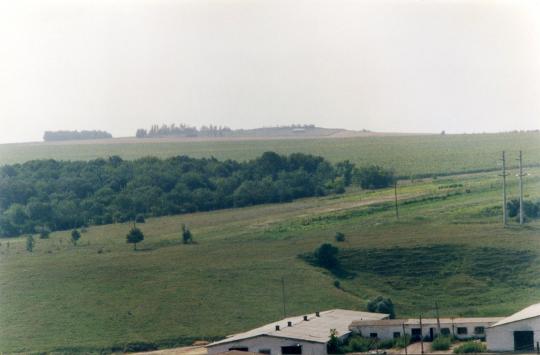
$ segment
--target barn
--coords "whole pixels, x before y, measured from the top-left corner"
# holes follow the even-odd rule
[[[530,306],[512,315],[501,320],[487,328],[487,347],[489,351],[532,351],[539,347],[540,339],[540,303]]]
[[[330,330],[335,329],[339,338],[345,338],[350,334],[349,325],[355,320],[378,320],[388,318],[387,314],[374,313],[337,309],[300,316],[287,318],[241,333],[230,336],[220,341],[212,343],[207,346],[208,354],[215,354],[230,351],[247,351],[270,355],[296,355],[300,354],[315,355],[327,355],[327,344],[330,339]]]

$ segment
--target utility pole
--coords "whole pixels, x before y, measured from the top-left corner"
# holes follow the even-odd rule
[[[286,309],[285,292],[285,288],[284,277],[281,278],[282,288],[282,292],[283,310],[283,315],[285,319],[286,317]]]
[[[506,168],[506,162],[505,151],[503,151],[502,154],[502,175],[501,175],[503,179],[503,226],[507,226],[507,208],[506,183],[506,175],[507,177]]]
[[[424,354],[423,338],[422,323],[422,317],[420,314],[419,318],[420,328],[420,334],[421,350],[421,354]]]
[[[440,322],[439,311],[438,304],[436,301],[435,303],[436,316],[437,322],[437,336],[441,335],[440,334],[441,329],[440,326]]]
[[[397,179],[394,183],[395,201],[395,209],[396,219],[399,220],[398,202],[397,191]]]
[[[402,323],[403,334],[403,338],[406,343],[407,335],[405,331],[405,325],[406,324]],[[408,344],[405,344],[404,351],[405,349],[405,355],[409,354],[408,353],[408,349],[407,351]]]
[[[523,175],[522,155],[522,151],[519,151],[519,186],[520,190],[519,203],[519,222],[521,226],[524,222],[524,218],[523,201],[523,179],[524,173]]]

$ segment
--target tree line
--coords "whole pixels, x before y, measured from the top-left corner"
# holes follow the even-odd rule
[[[178,125],[174,124],[168,125],[164,124],[160,126],[155,124],[148,130],[141,128],[137,129],[135,136],[138,138],[150,138],[174,136],[175,137],[195,137],[199,136],[210,137],[214,137],[223,136],[224,134],[232,131],[229,127],[212,125],[206,126],[202,126],[199,128],[183,124]]]
[[[318,196],[345,192],[345,187],[355,183],[368,188],[376,188],[391,184],[392,173],[378,167],[357,168],[348,161],[332,164],[321,157],[297,153],[285,157],[272,152],[267,152],[258,158],[243,162],[230,160],[220,161],[214,158],[197,159],[184,156],[161,159],[150,157],[129,161],[116,156],[88,161],[35,160],[20,164],[2,166],[0,170],[0,236],[7,237],[28,233],[41,233],[45,231],[74,229],[83,226],[140,220],[144,217],[170,215],[267,203],[286,202],[303,197]]]
[[[105,139],[112,138],[111,134],[105,131],[97,130],[89,130],[75,131],[62,130],[58,131],[44,131],[43,141],[54,141],[77,140],[100,139]]]

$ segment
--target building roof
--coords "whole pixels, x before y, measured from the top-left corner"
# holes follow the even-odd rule
[[[353,321],[371,319],[371,320],[388,318],[387,314],[374,313],[337,309],[331,310],[320,312],[319,316],[312,314],[307,315],[307,321],[304,320],[304,316],[299,316],[287,318],[276,322],[270,323],[248,331],[230,336],[225,339],[212,343],[207,346],[210,347],[221,344],[239,341],[259,336],[267,336],[301,340],[320,343],[326,343],[329,339],[331,329],[336,329],[338,337],[350,333],[349,326]],[[276,330],[276,325],[280,325],[280,330]],[[291,322],[292,326],[288,326],[288,322]]]
[[[372,320],[356,320],[351,323],[351,328],[363,326],[388,326],[395,325],[395,326],[408,325],[406,326],[418,325],[419,327],[420,321],[418,318],[411,318],[407,319],[394,319]],[[469,318],[440,318],[439,320],[441,324],[447,324],[478,323],[495,323],[503,319],[502,317],[471,317]],[[437,319],[435,318],[422,318],[422,325],[437,325]]]
[[[523,320],[540,316],[540,302],[527,307],[515,313],[508,317],[502,319],[490,327],[494,327]]]

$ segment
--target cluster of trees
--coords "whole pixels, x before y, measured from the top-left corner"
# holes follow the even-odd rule
[[[247,162],[219,161],[213,158],[196,159],[183,156],[161,159],[149,157],[127,162],[117,156],[89,161],[71,161],[37,160],[19,164],[3,166],[0,170],[0,236],[12,236],[43,231],[74,229],[85,225],[144,220],[145,216],[161,216],[267,203],[292,201],[297,198],[343,192],[346,186],[355,181],[354,177],[362,175],[363,169],[357,169],[349,161],[332,165],[321,157],[296,153],[289,156],[283,156],[268,151],[258,158]]]
[[[105,131],[96,130],[70,131],[66,131],[63,130],[59,131],[46,131],[43,137],[44,141],[54,141],[77,140],[100,139],[105,139],[112,138],[111,134]]]
[[[191,126],[184,124],[177,125],[173,124],[169,125],[164,124],[160,126],[156,124],[151,126],[152,127],[148,130],[140,128],[136,132],[136,138],[142,138],[165,137],[171,136],[180,137],[195,137],[200,136],[209,137],[222,136],[226,133],[231,132],[230,127],[212,125],[206,126],[202,126],[198,129],[197,127]]]
[[[526,219],[533,219],[540,218],[540,201],[532,202],[534,201],[524,200],[523,203],[523,209],[524,215]],[[519,212],[520,204],[519,199],[513,199],[507,202],[508,214],[510,218],[516,217],[519,218]]]

